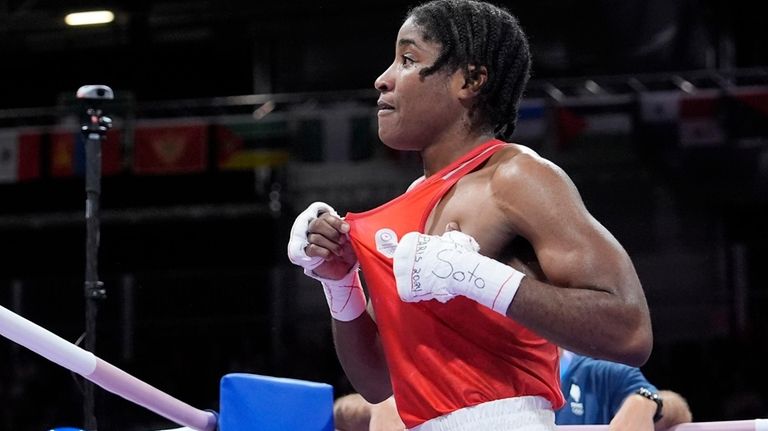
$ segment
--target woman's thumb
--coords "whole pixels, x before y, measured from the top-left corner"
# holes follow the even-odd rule
[[[460,230],[458,223],[454,222],[450,222],[446,225],[445,232],[457,231],[461,231]]]

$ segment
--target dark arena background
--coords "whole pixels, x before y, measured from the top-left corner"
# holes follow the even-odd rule
[[[107,296],[98,303],[95,354],[195,407],[217,409],[219,379],[226,373],[243,372],[326,382],[340,395],[350,391],[333,351],[329,317],[321,290],[285,258],[289,227],[297,213],[316,200],[328,202],[341,212],[369,209],[402,192],[420,172],[419,158],[387,150],[377,139],[374,80],[392,61],[395,36],[410,2],[319,1],[239,2],[225,0],[147,1],[1,0],[0,13],[0,304],[74,342],[85,332],[84,145],[79,131],[83,109],[74,94],[84,84],[104,84],[114,89],[115,99],[103,107],[115,123],[103,145],[99,274]],[[768,417],[768,379],[764,370],[768,344],[768,27],[758,2],[708,0],[552,1],[498,1],[517,15],[529,35],[534,57],[532,82],[524,100],[515,140],[534,148],[563,167],[576,182],[590,211],[616,235],[634,259],[648,298],[655,332],[654,352],[642,371],[660,388],[675,390],[688,399],[696,422]],[[83,424],[82,379],[4,338],[0,343],[0,430],[41,431],[58,426]],[[169,421],[97,388],[94,407],[100,430],[145,430],[174,426]],[[63,21],[66,13],[96,9],[112,9],[116,19],[110,24],[69,28]]]

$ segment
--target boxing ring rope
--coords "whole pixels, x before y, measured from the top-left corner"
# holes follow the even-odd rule
[[[188,429],[199,431],[216,431],[220,420],[214,412],[197,409],[171,396],[136,378],[81,348],[5,308],[0,305],[0,335],[5,337],[33,351],[51,361],[87,379],[108,391],[158,414]],[[768,431],[768,419],[691,423],[681,424],[670,428],[669,431]],[[610,428],[606,425],[557,426],[558,431],[604,431]],[[237,431],[250,429],[246,423],[229,431]]]
[[[176,423],[198,431],[214,431],[217,427],[217,417],[215,413],[197,409],[159,390],[95,356],[94,354],[79,347],[5,308],[0,305],[0,334],[9,339],[33,351],[51,361],[93,382],[106,390],[144,407]]]

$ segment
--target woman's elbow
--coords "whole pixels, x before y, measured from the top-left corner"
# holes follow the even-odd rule
[[[388,380],[386,382],[382,382],[379,384],[370,384],[371,382],[363,386],[357,387],[359,385],[354,385],[362,397],[368,402],[372,404],[378,404],[393,395],[391,385]]]
[[[643,317],[637,318],[638,322],[630,329],[621,346],[621,362],[631,366],[639,367],[645,364],[651,355],[653,343],[653,335],[650,320],[646,314],[640,313]]]
[[[648,335],[629,346],[625,353],[626,358],[625,363],[635,367],[639,367],[645,364],[648,360],[652,351],[652,337],[649,332]]]
[[[361,394],[366,401],[372,404],[377,404],[382,402],[392,396],[392,391],[368,391]]]

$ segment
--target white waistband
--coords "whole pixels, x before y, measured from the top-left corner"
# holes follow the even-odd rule
[[[466,431],[470,430],[497,431],[555,431],[554,414],[550,402],[543,397],[533,396],[525,396],[492,401],[473,406],[463,408],[425,422],[411,429],[411,431]]]

